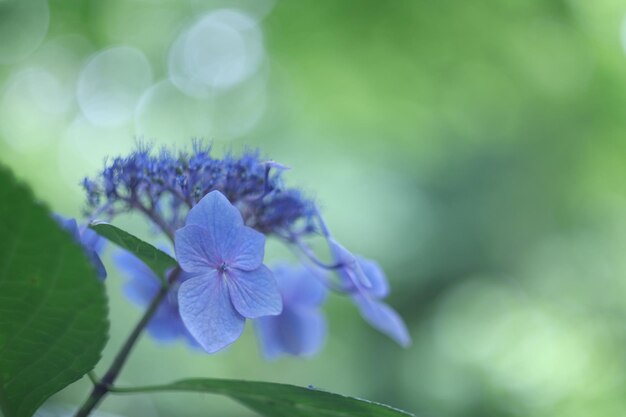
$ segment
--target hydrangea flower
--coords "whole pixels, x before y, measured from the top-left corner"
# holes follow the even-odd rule
[[[90,229],[85,228],[81,231],[75,219],[71,218],[66,218],[60,215],[56,214],[53,217],[62,228],[69,232],[76,242],[81,245],[85,253],[95,268],[98,276],[101,280],[105,279],[107,275],[106,270],[98,254],[101,252],[104,246],[104,240],[96,233]]]
[[[178,298],[181,316],[185,325],[201,346],[209,353],[215,352],[234,342],[242,333],[246,319],[281,314],[282,302],[273,274],[263,263],[265,239],[264,235],[244,225],[241,214],[220,191],[213,191],[201,199],[188,213],[185,226],[177,231],[175,237],[175,247],[177,259],[181,267],[190,276],[180,285]]]
[[[329,237],[329,244],[334,255],[343,266],[337,270],[342,282],[344,291],[349,294],[359,310],[362,317],[375,328],[390,337],[402,346],[406,347],[411,344],[411,339],[405,324],[397,312],[380,300],[389,295],[389,285],[382,269],[376,262],[352,254],[333,239]]]
[[[246,151],[238,158],[229,153],[219,159],[211,155],[211,147],[195,141],[191,152],[154,151],[150,146],[141,145],[131,154],[110,159],[98,176],[84,179],[83,185],[87,193],[87,215],[91,218],[103,216],[109,220],[118,214],[131,211],[143,214],[174,243],[179,264],[186,273],[172,285],[180,285],[177,296],[181,318],[186,328],[207,352],[216,352],[236,340],[243,330],[246,318],[259,318],[257,327],[264,352],[270,357],[282,354],[308,354],[322,337],[317,329],[305,334],[302,329],[315,328],[293,312],[316,311],[316,305],[306,298],[285,296],[285,313],[275,318],[281,311],[281,297],[271,271],[263,265],[265,236],[277,238],[298,253],[309,270],[317,269],[322,273],[335,272],[339,280],[325,280],[329,289],[351,298],[365,320],[403,346],[410,344],[410,336],[400,316],[383,301],[388,295],[389,287],[383,272],[375,262],[355,256],[333,239],[316,205],[298,189],[285,186],[281,177],[287,168],[277,162],[262,159],[257,151]],[[326,239],[334,259],[331,265],[319,259],[308,243],[309,238],[320,235]],[[285,337],[285,329],[289,329],[289,337]]]
[[[129,252],[120,250],[113,255],[114,262],[126,277],[126,281],[123,288],[126,295],[132,302],[141,307],[147,307],[157,294],[162,284],[153,271],[134,255]],[[166,343],[181,339],[185,340],[190,347],[200,347],[184,325],[180,316],[177,297],[178,293],[178,285],[174,283],[171,287],[167,296],[158,308],[147,327],[147,331],[155,340]],[[165,251],[165,248],[160,248]]]
[[[314,271],[302,265],[294,266],[281,265],[272,268],[277,281],[283,300],[283,310],[280,315],[263,317],[255,321],[257,334],[264,356],[269,359],[274,359],[285,354],[307,357],[316,354],[324,344],[326,332],[326,320],[320,309],[326,298],[327,288],[320,281],[324,276],[316,277]]]

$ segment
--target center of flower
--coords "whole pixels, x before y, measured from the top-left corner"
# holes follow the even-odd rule
[[[228,269],[228,265],[224,262],[222,262],[220,266],[219,265],[218,270],[220,273],[224,273]]]

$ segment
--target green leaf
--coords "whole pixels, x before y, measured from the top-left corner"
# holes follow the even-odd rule
[[[8,417],[30,417],[45,400],[94,368],[106,343],[108,330],[107,303],[104,285],[96,276],[96,272],[78,243],[54,221],[45,207],[36,203],[28,188],[18,184],[8,172],[0,167],[0,410]]]
[[[115,392],[135,393],[141,392],[178,391],[211,393],[225,395],[243,404],[262,415],[269,417],[406,417],[412,414],[381,404],[310,388],[305,388],[284,384],[234,380],[208,379],[186,379],[167,385],[154,386],[139,388],[116,388]]]
[[[166,272],[170,269],[177,266],[177,261],[167,254],[148,243],[121,229],[108,223],[101,222],[90,225],[90,228],[110,241],[127,250],[143,261],[164,283],[166,279]]]

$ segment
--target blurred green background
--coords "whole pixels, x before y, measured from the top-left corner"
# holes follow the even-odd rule
[[[189,351],[180,344],[163,348],[144,337],[119,381],[127,385],[168,381],[187,376],[242,378],[308,385],[388,403],[423,416],[540,416],[622,416],[626,414],[626,8],[625,0],[342,1],[234,0],[0,0],[0,158],[58,212],[77,216],[84,204],[78,180],[97,171],[105,156],[127,152],[139,137],[170,146],[185,146],[193,136],[213,140],[218,151],[258,147],[266,155],[291,167],[289,182],[305,189],[318,200],[336,237],[352,250],[381,261],[394,289],[389,300],[409,324],[414,344],[405,351],[366,325],[349,301],[333,296],[327,306],[330,333],[324,351],[312,360],[284,359],[269,363],[261,360],[251,329],[230,350],[211,356]],[[244,408],[216,397],[186,393],[107,398],[100,409],[121,416],[251,416]],[[121,279],[108,262],[112,330],[100,373],[141,313],[120,294]],[[61,408],[81,401],[90,384],[81,380],[51,400]],[[146,225],[135,217],[120,222],[141,234]],[[269,259],[285,252],[270,242]]]

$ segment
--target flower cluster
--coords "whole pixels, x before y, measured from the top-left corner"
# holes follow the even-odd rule
[[[195,142],[192,153],[162,151],[155,153],[148,147],[142,147],[128,156],[115,158],[107,163],[99,176],[84,180],[90,216],[114,216],[122,212],[137,211],[143,214],[167,235],[174,245],[176,258],[182,271],[170,286],[170,292],[150,324],[148,331],[159,340],[182,338],[210,353],[215,352],[234,342],[242,333],[246,319],[253,319],[264,355],[270,359],[284,354],[307,356],[316,353],[324,343],[326,324],[320,308],[329,289],[347,296],[356,304],[365,320],[403,346],[410,344],[410,336],[400,316],[382,300],[389,294],[389,285],[378,263],[352,254],[332,237],[313,201],[304,197],[301,191],[283,186],[282,175],[285,167],[272,161],[263,161],[257,152],[245,152],[239,159],[229,154],[221,159],[212,157],[210,148]],[[129,277],[126,292],[137,304],[146,305],[158,289],[158,280],[139,260],[127,254],[117,255],[117,263]],[[264,265],[265,236],[278,238],[301,255],[302,264],[297,266],[280,265],[271,269]],[[330,263],[322,262],[306,242],[310,236],[322,236],[328,244],[332,258]]]
[[[315,204],[298,190],[284,187],[282,176],[285,167],[272,161],[262,160],[257,151],[247,151],[239,158],[229,154],[220,159],[211,156],[211,147],[195,141],[191,154],[182,150],[176,153],[165,149],[155,152],[149,145],[140,145],[136,151],[125,157],[117,157],[107,162],[102,172],[96,178],[85,178],[82,183],[87,195],[88,204],[87,213],[90,217],[103,216],[112,217],[117,214],[134,210],[144,213],[162,229],[172,236],[174,231],[183,226],[187,213],[206,195],[213,191],[218,191],[240,210],[246,224],[264,234],[271,234],[285,238],[297,238],[314,232]]]

